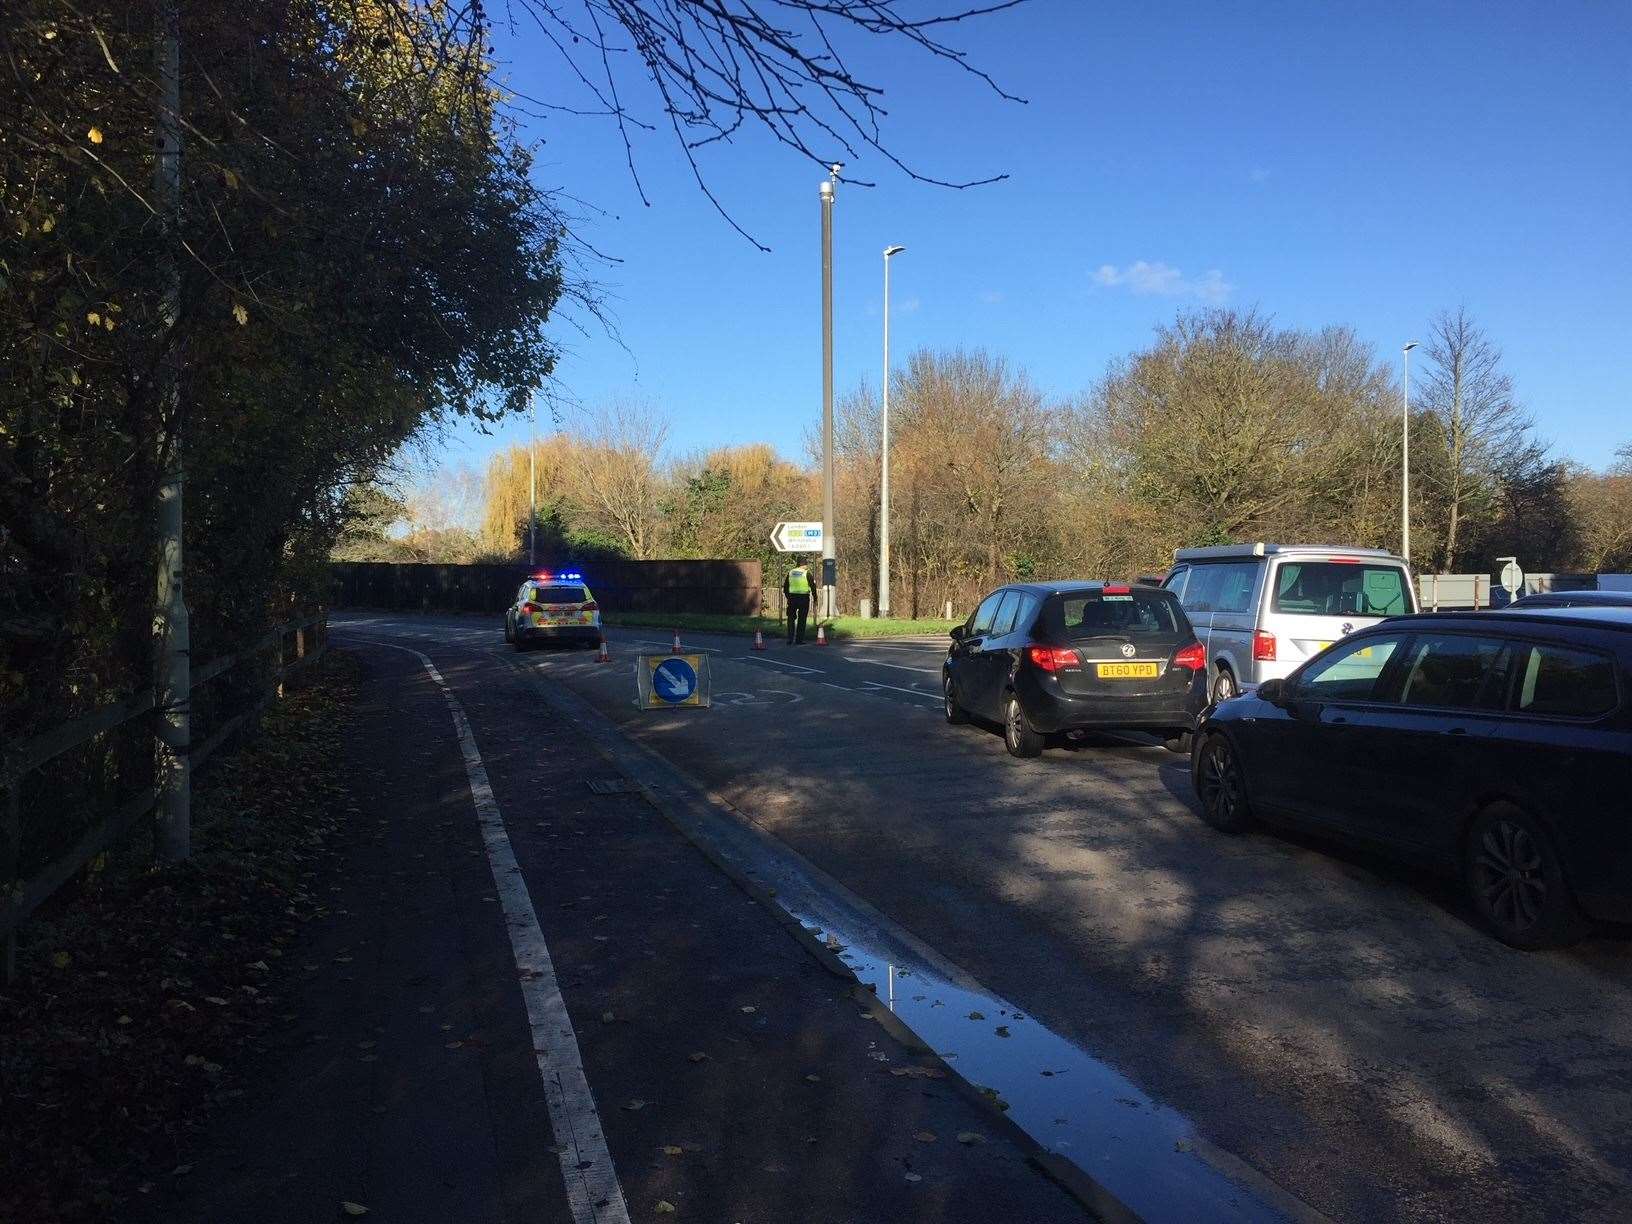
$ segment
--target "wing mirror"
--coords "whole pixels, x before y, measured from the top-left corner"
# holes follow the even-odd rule
[[[958,642],[964,639],[965,633],[965,627],[962,623],[952,627],[949,631],[949,635],[954,642]]]
[[[1285,679],[1279,678],[1274,678],[1263,681],[1257,688],[1256,694],[1260,699],[1277,706],[1283,706],[1290,700],[1291,692]]]

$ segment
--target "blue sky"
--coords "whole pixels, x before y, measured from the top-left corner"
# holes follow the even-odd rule
[[[835,379],[840,391],[880,375],[881,248],[907,244],[893,266],[892,346],[897,359],[916,347],[980,346],[1007,357],[1055,396],[1082,391],[1180,308],[1213,303],[1259,308],[1287,326],[1349,325],[1392,361],[1438,309],[1466,304],[1502,347],[1522,400],[1560,453],[1599,466],[1632,437],[1632,11],[1628,3],[1343,5],[1306,3],[1141,5],[1038,0],[958,29],[951,38],[1027,105],[1008,104],[956,69],[893,43],[853,44],[855,74],[885,88],[890,146],[929,174],[971,178],[1007,172],[1007,182],[958,192],[914,183],[872,154],[848,167],[879,187],[841,186],[835,221]],[[771,254],[760,253],[713,212],[665,130],[636,139],[636,163],[652,205],[642,206],[609,121],[561,115],[527,124],[527,138],[540,143],[537,178],[603,210],[581,232],[624,262],[601,272],[626,347],[560,326],[562,390],[588,404],[624,392],[653,399],[672,416],[674,450],[766,439],[793,458],[820,412],[818,169],[754,131],[708,151],[702,166],[715,193]],[[554,51],[518,15],[516,31],[498,30],[498,53],[519,90],[554,101],[582,104]],[[449,436],[446,460],[476,463],[526,431],[514,421],[487,438],[463,428]],[[635,112],[660,119],[646,94],[635,95]]]

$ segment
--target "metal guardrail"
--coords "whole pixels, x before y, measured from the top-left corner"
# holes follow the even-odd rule
[[[6,750],[0,761],[0,787],[7,797],[0,815],[0,981],[9,982],[15,975],[15,940],[17,928],[42,904],[96,857],[119,843],[140,820],[153,812],[158,796],[150,787],[124,801],[108,816],[85,831],[69,850],[55,858],[26,880],[19,877],[22,826],[20,789],[23,778],[61,755],[155,710],[153,690],[129,695]],[[208,739],[187,749],[191,770],[196,772],[233,734],[280,695],[285,678],[323,656],[327,648],[327,621],[321,615],[280,625],[247,648],[193,669],[189,694],[268,650],[277,649],[279,660],[271,687],[252,705],[229,718]],[[284,641],[294,636],[294,659],[284,663]]]

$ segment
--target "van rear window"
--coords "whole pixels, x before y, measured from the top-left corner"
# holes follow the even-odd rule
[[[1411,613],[1404,570],[1398,566],[1319,561],[1300,562],[1286,561],[1277,569],[1272,608],[1275,613],[1332,616],[1392,616]]]

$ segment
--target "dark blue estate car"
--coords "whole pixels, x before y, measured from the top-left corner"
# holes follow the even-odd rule
[[[1562,945],[1586,933],[1592,919],[1632,921],[1632,609],[1602,607],[1419,616],[1388,620],[1341,640],[1288,676],[1211,709],[1194,738],[1193,779],[1206,821],[1227,833],[1245,830],[1255,818],[1313,828],[1460,874],[1476,909],[1502,940],[1521,949]]]

